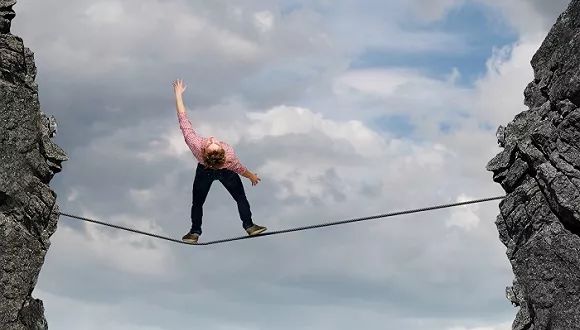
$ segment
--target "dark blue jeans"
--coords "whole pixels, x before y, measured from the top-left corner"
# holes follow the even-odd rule
[[[201,235],[202,231],[201,229],[203,212],[203,205],[209,192],[212,183],[216,179],[220,181],[231,195],[237,203],[239,214],[242,221],[243,228],[246,229],[253,225],[251,212],[249,203],[246,196],[242,182],[238,174],[228,169],[215,169],[207,168],[203,165],[198,163],[193,184],[191,214],[192,226],[190,232],[197,233]]]

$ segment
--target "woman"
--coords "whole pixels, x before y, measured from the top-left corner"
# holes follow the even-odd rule
[[[185,110],[182,95],[186,88],[182,80],[178,79],[173,84],[175,95],[178,120],[186,143],[198,161],[192,192],[193,198],[191,209],[191,216],[192,226],[190,231],[181,239],[186,242],[196,244],[202,232],[201,228],[203,212],[202,208],[212,183],[216,179],[220,181],[236,201],[243,227],[250,236],[257,235],[265,231],[266,227],[260,226],[253,223],[251,210],[239,174],[251,180],[253,186],[257,184],[261,179],[241,164],[232,147],[228,144],[213,137],[207,138],[200,136],[192,127]]]

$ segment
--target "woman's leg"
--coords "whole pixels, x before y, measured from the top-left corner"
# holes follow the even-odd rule
[[[195,233],[201,235],[202,231],[201,229],[203,212],[203,205],[205,201],[209,191],[212,183],[214,179],[214,175],[209,171],[204,168],[202,164],[198,164],[193,184],[192,195],[191,217],[192,225],[190,232]]]
[[[250,209],[250,205],[247,199],[242,182],[238,174],[230,170],[226,169],[220,169],[221,173],[218,177],[218,179],[224,186],[228,191],[237,203],[239,214],[242,221],[243,228],[245,229],[249,228],[253,226],[252,218],[252,214]]]

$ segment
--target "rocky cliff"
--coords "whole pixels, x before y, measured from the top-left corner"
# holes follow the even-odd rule
[[[67,159],[64,151],[50,140],[56,132],[55,118],[45,116],[40,110],[38,95],[38,88],[35,82],[36,70],[33,54],[23,43],[22,39],[10,33],[10,24],[15,15],[12,7],[17,0],[0,0],[0,329],[5,330],[28,329],[47,329],[42,301],[31,297],[47,251],[50,245],[49,238],[56,229],[58,210],[55,193],[49,188],[49,183],[55,173],[61,171],[61,162]]]
[[[495,220],[500,239],[507,248],[507,255],[511,263],[515,277],[513,285],[507,288],[507,298],[520,308],[513,323],[512,329],[580,329],[580,60],[580,0],[572,0],[565,12],[561,14],[531,61],[534,72],[534,79],[524,90],[525,104],[529,109],[517,115],[506,127],[500,126],[497,132],[498,142],[504,149],[487,164],[487,170],[493,171],[493,180],[501,184],[507,195],[500,203],[500,213]]]

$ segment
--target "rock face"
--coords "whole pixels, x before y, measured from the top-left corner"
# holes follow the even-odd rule
[[[512,329],[580,329],[580,60],[580,0],[572,0],[566,11],[562,13],[531,61],[534,72],[534,79],[525,89],[525,103],[530,109],[517,115],[505,128],[500,126],[497,132],[498,142],[504,149],[487,164],[487,170],[493,171],[493,180],[501,184],[507,194],[500,204],[500,212],[496,221],[500,239],[507,248],[507,254],[515,275],[513,286],[507,288],[507,298],[520,308],[513,323]]]
[[[38,97],[38,88],[35,82],[36,70],[33,54],[28,48],[24,47],[22,39],[10,33],[10,24],[14,16],[13,6],[17,0],[0,0],[0,329],[5,330],[28,329],[47,329],[42,301],[31,297],[47,251],[50,245],[49,238],[56,229],[58,217],[58,207],[56,203],[56,195],[48,185],[54,174],[61,170],[61,162],[67,160],[65,152],[50,140],[56,132],[55,120],[41,113]]]

